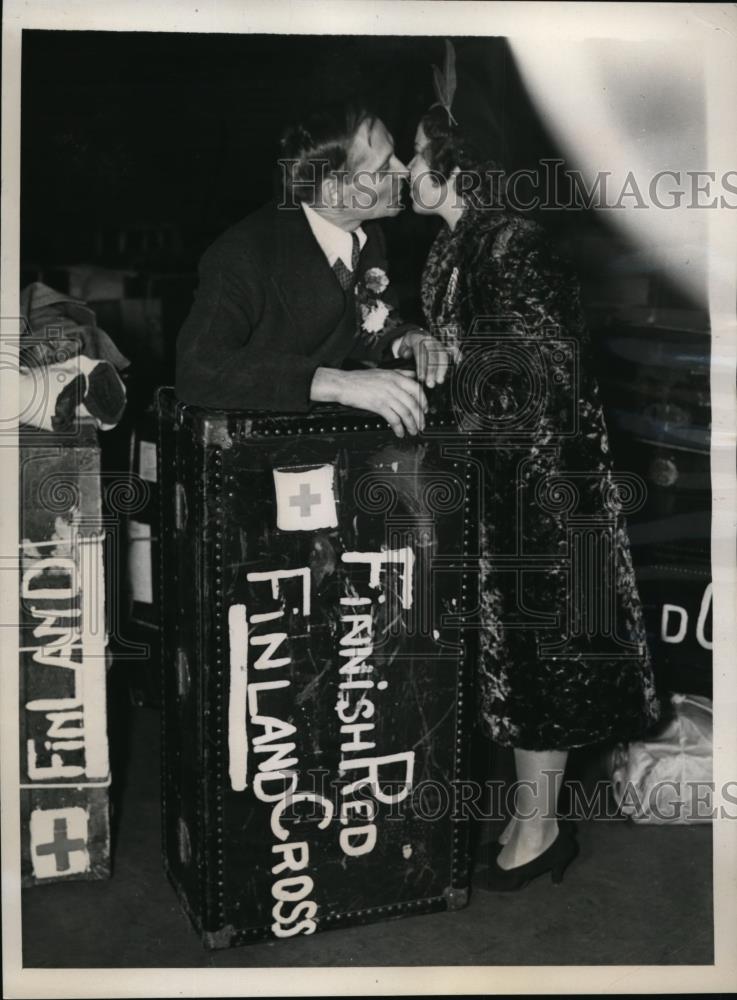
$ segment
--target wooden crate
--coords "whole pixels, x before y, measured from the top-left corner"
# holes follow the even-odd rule
[[[106,639],[99,447],[94,422],[83,420],[67,435],[22,429],[20,445],[21,503],[20,684],[22,879],[25,886],[69,879],[98,879],[110,875],[110,844],[108,790],[110,781],[106,712]]]

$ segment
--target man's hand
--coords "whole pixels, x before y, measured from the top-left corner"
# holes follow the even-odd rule
[[[404,437],[406,432],[415,435],[423,431],[425,426],[425,415],[428,405],[424,391],[411,372],[376,369],[349,371],[326,368],[317,368],[311,386],[311,400],[318,402],[334,402],[349,407],[366,410],[382,416],[390,425],[398,437]]]
[[[404,334],[396,352],[398,357],[405,359],[414,358],[418,381],[423,382],[431,388],[438,384],[442,384],[445,378],[450,361],[450,353],[443,344],[421,328],[417,328]]]

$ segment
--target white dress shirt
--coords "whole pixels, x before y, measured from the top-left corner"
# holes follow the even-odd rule
[[[332,268],[339,257],[347,269],[352,272],[352,254],[353,244],[351,232],[342,229],[326,219],[312,208],[303,202],[302,206],[313,233],[328,261]],[[359,241],[359,247],[362,251],[368,237],[360,226],[354,231]]]
[[[327,220],[303,201],[301,205],[312,231],[330,266],[333,267],[339,257],[347,269],[352,272],[352,256],[353,244],[351,232],[346,231]],[[359,226],[354,232],[358,238],[360,251],[368,240],[364,230]],[[402,337],[398,336],[391,344],[393,356],[397,357]]]

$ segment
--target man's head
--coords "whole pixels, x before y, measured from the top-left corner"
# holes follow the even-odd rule
[[[365,108],[354,104],[344,104],[306,116],[300,123],[287,129],[281,140],[281,172],[284,188],[283,203],[290,205],[303,201],[328,215],[332,220],[346,228],[353,228],[368,219],[397,215],[402,208],[400,195],[402,183],[408,176],[408,168],[395,156],[393,138],[382,121]]]

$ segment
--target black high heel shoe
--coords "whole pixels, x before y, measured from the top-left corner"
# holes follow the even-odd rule
[[[488,889],[495,891],[513,891],[524,887],[533,879],[549,871],[553,884],[558,884],[562,881],[565,870],[578,854],[579,848],[569,829],[560,826],[558,834],[552,843],[543,853],[526,864],[509,869],[501,869],[495,859],[490,862],[486,885]]]

